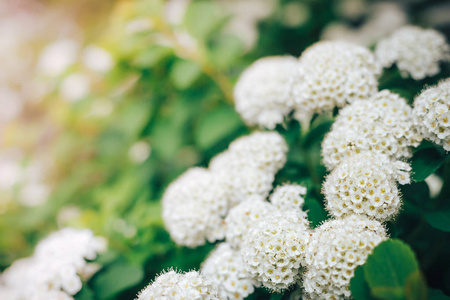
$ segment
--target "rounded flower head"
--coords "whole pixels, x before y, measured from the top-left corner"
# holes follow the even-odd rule
[[[302,197],[306,194],[307,188],[300,185],[294,184],[284,184],[286,185],[278,186],[270,196],[270,201],[276,208],[280,210],[287,209],[301,209],[304,203],[304,198]]]
[[[320,113],[326,111],[331,111],[335,106],[342,107],[347,103],[351,103],[359,99],[365,99],[369,97],[377,91],[377,79],[381,70],[373,55],[367,48],[349,43],[344,42],[324,41],[315,44],[304,51],[300,58],[298,82],[295,87],[296,114],[307,111]]]
[[[235,87],[234,93],[236,109],[248,125],[258,125],[270,129],[274,129],[276,125],[282,123],[284,116],[290,113],[293,107],[293,96],[291,93],[291,86],[298,68],[298,62],[296,58],[289,56],[276,56],[259,59],[255,62],[242,73]]]
[[[50,235],[38,243],[33,256],[20,259],[14,262],[0,277],[0,282],[7,288],[14,291],[17,295],[17,299],[70,299],[81,290],[83,275],[91,275],[97,271],[99,267],[91,263],[86,262],[86,259],[91,260],[95,259],[98,253],[104,251],[106,247],[106,243],[104,239],[93,235],[92,231],[87,229],[81,230],[70,228],[64,228]]]
[[[241,253],[247,269],[255,279],[262,283],[264,286],[275,291],[280,291],[288,288],[295,283],[300,276],[300,268],[304,263],[304,257],[307,244],[309,240],[309,230],[305,212],[296,210],[292,211],[280,211],[276,210],[251,226],[248,234],[241,247]]]
[[[246,270],[242,258],[238,250],[232,249],[230,245],[226,243],[220,243],[207,258],[203,263],[201,271],[204,276],[217,284],[224,295],[226,299],[243,299],[254,292],[254,286],[258,286],[258,282],[252,279],[251,275]]]
[[[245,239],[252,224],[264,218],[273,208],[273,206],[262,198],[258,196],[252,196],[237,205],[230,210],[225,220],[226,232],[226,240],[234,249],[239,249]]]
[[[390,67],[395,62],[403,77],[410,75],[413,79],[418,80],[422,79],[428,76],[432,76],[440,72],[439,62],[450,58],[450,47],[447,43],[444,36],[440,33],[432,29],[424,29],[413,26],[405,26],[396,31],[389,37],[378,42],[375,53],[378,60],[383,67]]]
[[[227,213],[228,207],[228,195],[225,189],[212,174],[207,169],[197,168],[191,168],[169,185],[164,194],[162,201],[162,211],[164,223],[172,238],[177,244],[191,247],[195,247],[204,244],[206,240],[213,242],[224,237],[223,219]]]
[[[443,146],[445,150],[450,151],[450,78],[436,85],[423,91],[420,95],[415,98],[413,111],[414,121],[421,135],[426,139]]]
[[[396,181],[405,184],[410,182],[409,173],[411,167],[406,163],[399,161],[393,161],[385,155],[369,152],[355,154],[344,160],[329,174],[324,183],[323,190],[326,200],[327,209],[334,217],[339,217],[351,214],[364,214],[373,217],[382,221],[390,219],[397,213],[401,203]]]
[[[217,286],[205,277],[194,271],[182,274],[174,272],[172,269],[156,278],[154,282],[149,285],[139,293],[137,300],[177,299],[197,299],[202,300],[225,299],[220,296],[220,292]]]
[[[230,198],[230,206],[233,206],[253,195],[258,195],[265,199],[271,190],[275,175],[284,164],[286,160],[286,154],[288,150],[287,144],[282,136],[276,132],[255,132],[249,135],[239,138],[230,144],[228,149],[211,160],[209,167],[222,186],[226,187],[227,192]]]
[[[311,299],[347,299],[351,296],[350,289],[350,280],[354,275],[354,271],[359,265],[363,265],[375,246],[387,238],[385,229],[378,221],[369,219],[368,217],[359,215],[352,215],[342,219],[331,220],[322,224],[319,228],[315,229],[307,248],[306,259],[306,272],[303,279],[303,284],[305,291]]]
[[[412,119],[412,110],[405,100],[396,94],[392,93],[387,90],[382,90],[368,100],[357,101],[341,110],[334,123],[331,130],[324,139],[322,146],[322,153],[324,165],[330,170],[337,166],[343,159],[355,153],[359,153],[365,150],[386,154],[394,159],[407,158],[411,156],[411,146],[417,147],[422,139],[415,126]]]

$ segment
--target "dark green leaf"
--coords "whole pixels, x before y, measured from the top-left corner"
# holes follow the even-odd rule
[[[429,175],[433,173],[441,166],[445,159],[445,155],[440,154],[435,148],[427,148],[419,151],[414,154],[411,163],[413,173],[412,176],[413,180],[417,182],[425,180]]]
[[[405,299],[410,300],[423,300],[427,299],[427,287],[425,283],[422,275],[420,271],[418,270],[408,276],[405,286]]]
[[[350,290],[351,288],[352,297],[356,300],[366,300],[375,299],[371,296],[369,287],[365,279],[364,274],[363,266],[359,266],[355,271],[354,276],[351,280],[350,283]]]
[[[306,148],[307,147],[308,148],[315,144],[321,142],[326,134],[329,132],[331,127],[334,121],[328,120],[324,122],[311,129],[309,132],[306,136],[303,142]]]
[[[144,273],[141,267],[136,266],[127,264],[122,262],[119,262],[109,267],[103,272],[99,274],[94,278],[93,283],[94,289],[97,297],[101,299],[106,299],[112,297],[118,293],[134,286],[141,282],[144,276]]]
[[[364,265],[364,275],[373,295],[376,297],[384,299],[403,299],[405,295],[405,286],[409,276],[415,272],[419,272],[419,268],[414,254],[410,247],[402,241],[395,239],[389,239],[376,246]]]
[[[449,232],[450,232],[450,211],[448,210],[441,210],[443,211],[439,211],[429,212],[425,214],[425,217],[428,223],[435,228],[436,228],[442,231]]]
[[[450,300],[450,296],[445,295],[441,290],[433,289],[428,289],[428,300]]]
[[[419,182],[412,182],[411,184],[405,185],[400,186],[400,189],[403,196],[403,200],[416,206],[423,208],[427,207],[430,203],[430,193],[429,188],[427,183],[423,181]]]
[[[305,202],[304,206],[304,210],[306,210],[308,214],[308,221],[309,219],[313,228],[317,227],[319,224],[327,219],[327,214],[323,207],[321,206],[317,200],[309,198]]]
[[[171,81],[176,88],[181,89],[187,89],[198,79],[201,74],[201,69],[199,65],[191,61],[185,60],[177,60],[172,67],[170,73],[170,77]]]
[[[211,111],[199,120],[194,133],[194,137],[198,146],[203,149],[208,149],[240,128],[243,124],[240,117],[232,107],[226,106],[225,105]]]
[[[133,61],[133,65],[140,68],[152,68],[169,55],[172,51],[172,49],[168,47],[158,46],[154,46],[147,49],[141,53],[137,55],[135,59]]]
[[[75,300],[93,300],[95,299],[93,291],[87,286],[85,285],[84,284],[82,288],[74,297]]]

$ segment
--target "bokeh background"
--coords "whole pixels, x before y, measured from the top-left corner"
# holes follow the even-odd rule
[[[384,2],[363,0],[291,0],[167,0],[103,1],[75,0],[49,1],[15,0],[0,2],[0,181],[0,272],[15,260],[31,254],[36,243],[51,232],[64,227],[88,228],[109,240],[109,251],[97,259],[104,267],[83,288],[75,299],[131,299],[162,270],[172,266],[185,271],[197,268],[214,244],[192,249],[174,245],[164,227],[161,217],[160,200],[166,186],[190,166],[206,166],[211,157],[224,150],[236,137],[250,132],[233,108],[233,85],[244,68],[260,57],[287,54],[299,56],[305,48],[322,39],[343,39],[373,47],[376,41],[406,24],[435,28],[450,38],[450,5],[449,1],[409,0]],[[388,71],[380,82],[380,88],[390,88],[410,100],[426,84],[433,84],[450,74],[448,63],[439,76],[416,83],[413,79],[402,80],[397,70]],[[294,176],[308,180],[299,157],[299,165],[288,166],[277,176],[277,181]],[[450,272],[441,271],[439,285],[450,287]],[[327,217],[318,206],[315,224]],[[252,298],[269,296],[259,289]],[[323,134],[328,127],[321,126],[315,134]],[[292,131],[298,130],[298,125],[291,124]],[[319,156],[311,158],[319,163]]]

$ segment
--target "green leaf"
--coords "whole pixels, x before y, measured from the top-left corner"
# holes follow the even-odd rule
[[[123,262],[119,262],[114,264],[109,267],[103,272],[94,277],[93,282],[93,286],[97,297],[101,299],[106,299],[116,295],[116,294],[134,286],[141,282],[144,276],[144,273],[141,267],[135,266]]]
[[[400,240],[394,239],[389,239],[376,246],[364,265],[364,275],[373,296],[384,299],[404,299],[406,290],[410,283],[409,278],[414,273],[420,272],[417,261],[413,252],[409,246]]]
[[[200,148],[205,150],[210,148],[217,144],[220,141],[229,136],[241,128],[243,124],[240,117],[232,107],[223,105],[211,111],[207,114],[200,118],[194,132],[194,137],[197,144]]]
[[[327,214],[323,207],[320,205],[318,201],[314,199],[309,198],[305,200],[304,208],[307,212],[308,216],[308,220],[312,221],[311,222],[311,226],[314,228],[318,226],[320,224],[327,219]]]
[[[238,38],[234,36],[221,36],[215,44],[211,48],[211,54],[210,52],[212,62],[218,67],[222,69],[230,68],[236,59],[243,53],[244,47],[242,41]]]
[[[421,208],[426,208],[430,203],[430,193],[429,188],[427,183],[423,181],[419,182],[413,182],[407,185],[401,185],[400,188],[404,200],[417,206]]]
[[[445,295],[441,290],[433,289],[428,289],[428,300],[450,300],[450,296]]]
[[[411,163],[413,173],[412,177],[414,181],[419,182],[425,180],[429,175],[433,173],[442,165],[444,161],[446,156],[441,154],[434,148],[427,148],[418,151],[413,155]]]
[[[425,283],[422,275],[420,271],[418,270],[409,275],[406,281],[404,293],[405,293],[405,299],[410,300],[418,300],[427,299],[427,287]]]
[[[221,24],[225,21],[225,16],[217,5],[211,2],[203,1],[196,1],[198,2],[193,2],[189,5],[185,14],[184,21],[185,26],[189,33],[193,36],[201,41],[206,41],[208,37],[210,37],[212,33],[216,31]]]
[[[356,300],[368,300],[375,299],[371,296],[369,287],[365,279],[364,274],[363,266],[359,266],[355,271],[354,276],[351,280],[350,282],[350,286],[352,297]]]
[[[84,285],[83,286],[82,288],[74,297],[75,300],[95,300],[94,293],[88,286]]]
[[[441,210],[443,211],[439,211],[429,212],[425,214],[425,217],[428,223],[433,227],[446,232],[450,232],[450,210]]]
[[[324,122],[311,129],[304,139],[303,144],[308,148],[317,143],[322,141],[325,135],[329,132],[331,127],[333,123],[333,121],[328,120]]]
[[[202,73],[199,65],[191,61],[185,60],[177,60],[172,67],[170,73],[170,79],[173,84],[175,88],[183,90],[188,88],[193,85],[195,81],[199,78]]]
[[[135,66],[141,68],[152,68],[172,53],[172,49],[168,47],[160,46],[153,46],[138,54],[134,59],[132,63]]]

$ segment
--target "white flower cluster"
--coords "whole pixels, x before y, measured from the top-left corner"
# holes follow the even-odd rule
[[[37,246],[33,256],[15,261],[1,276],[0,280],[7,289],[13,290],[16,297],[15,299],[72,299],[72,296],[79,292],[82,286],[82,278],[89,277],[98,270],[99,266],[85,261],[95,259],[98,253],[104,251],[106,247],[106,243],[103,238],[94,236],[91,230],[78,230],[71,228],[65,228],[52,234],[40,242]]]
[[[174,241],[178,244],[190,247],[195,247],[204,244],[206,239],[211,242],[224,238],[223,220],[228,210],[228,195],[226,190],[209,170],[201,168],[191,168],[169,185],[164,194],[162,202],[163,219],[166,227]]]
[[[299,78],[294,87],[296,114],[301,114],[305,112],[320,113],[326,111],[331,111],[335,106],[342,107],[347,103],[351,103],[359,99],[365,99],[376,93],[378,84],[377,78],[380,74],[381,70],[373,55],[367,48],[346,42],[325,41],[316,43],[303,52],[299,60]]]
[[[251,226],[244,242],[241,248],[241,253],[247,268],[251,275],[269,289],[276,291],[280,291],[286,289],[296,282],[300,276],[300,268],[303,264],[306,247],[309,241],[309,224],[306,218],[306,213],[302,211],[280,211],[276,210]]]
[[[366,150],[374,152],[383,153],[395,159],[406,158],[411,156],[410,146],[417,147],[422,139],[413,123],[411,107],[407,104],[405,99],[387,90],[382,90],[368,100],[357,101],[341,110],[333,125],[331,130],[324,139],[322,146],[322,153],[324,165],[330,170],[337,166],[344,158],[356,153]]]
[[[315,230],[307,247],[306,254],[306,265],[307,270],[304,275],[303,286],[310,299],[346,299],[351,297],[350,287],[350,280],[354,275],[354,270],[360,265],[364,264],[368,256],[372,251],[374,247],[387,238],[385,229],[378,221],[372,220],[365,216],[357,215],[352,215],[345,218],[327,221]]]
[[[231,143],[228,149],[211,160],[209,167],[211,171],[215,174],[226,188],[229,194],[231,203],[231,207],[253,195],[259,195],[263,198],[267,197],[271,189],[275,174],[283,167],[286,161],[286,155],[288,148],[284,139],[278,132],[261,132],[257,131],[249,135],[239,138]]]
[[[378,61],[385,67],[390,67],[395,62],[403,77],[410,75],[413,79],[418,80],[422,79],[428,76],[436,75],[440,71],[439,62],[450,58],[450,48],[445,39],[444,35],[432,29],[424,29],[413,26],[405,26],[396,31],[389,37],[378,42],[375,52]]]
[[[291,86],[298,68],[298,62],[296,58],[289,56],[275,56],[260,59],[255,62],[242,73],[234,89],[235,105],[237,110],[248,125],[257,125],[270,129],[274,129],[276,125],[282,123],[284,118],[293,108],[293,96],[291,92]]]
[[[307,189],[303,186],[295,184],[284,184],[286,185],[279,186],[274,190],[270,197],[270,202],[279,210],[297,209],[301,209],[304,203],[304,199],[303,196],[306,195]]]
[[[171,299],[191,299],[206,300],[223,299],[220,295],[218,287],[212,282],[200,274],[194,271],[182,274],[176,272],[171,270],[160,275],[154,282],[149,285],[139,293],[137,300],[148,300]]]
[[[258,196],[253,196],[233,207],[229,212],[225,219],[226,233],[226,242],[236,249],[239,249],[246,237],[249,229],[251,225],[264,218],[272,209],[272,205]]]
[[[436,86],[431,87],[423,91],[420,95],[415,98],[413,111],[414,121],[421,135],[426,139],[443,146],[445,150],[450,151],[450,79],[441,82]]]
[[[340,217],[352,214],[364,214],[375,218],[382,221],[390,219],[396,215],[401,204],[399,193],[396,183],[397,179],[402,184],[410,183],[409,172],[412,168],[406,163],[399,161],[393,161],[385,155],[372,152],[364,152],[366,153],[355,154],[344,160],[328,175],[323,185],[323,192],[325,196],[327,209],[334,217]]]
[[[219,286],[226,299],[244,299],[254,291],[254,287],[258,286],[258,282],[252,279],[251,275],[247,272],[242,258],[238,250],[232,249],[230,245],[226,243],[220,243],[202,264],[201,273]]]

